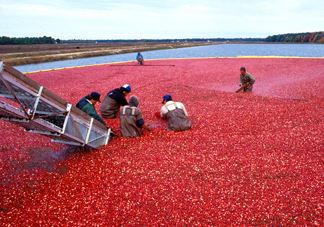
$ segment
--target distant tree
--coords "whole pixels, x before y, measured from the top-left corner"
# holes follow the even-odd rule
[[[324,43],[323,38],[324,40],[324,32],[314,32],[310,33],[302,33],[288,34],[284,34],[269,36],[265,39],[265,41],[270,42],[291,42],[300,43],[298,42],[307,43]]]
[[[15,45],[19,45],[26,44],[24,45],[39,44],[53,44],[57,43],[57,40],[53,39],[55,38],[45,36],[41,37],[30,37],[18,38],[12,37],[14,38],[3,36],[1,37],[0,38],[0,45],[11,45],[9,44]]]

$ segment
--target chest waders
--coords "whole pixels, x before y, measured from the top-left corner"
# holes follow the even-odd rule
[[[167,121],[168,119],[168,127],[170,130],[177,131],[184,131],[190,129],[192,125],[190,120],[189,119],[186,115],[183,109],[179,108],[178,107],[176,104],[173,103],[168,105],[167,104],[166,108],[168,111],[168,113],[166,115]],[[174,106],[175,109],[174,110],[170,110],[169,106]]]
[[[137,108],[136,107],[124,106],[122,109],[120,122],[120,126],[122,134],[125,137],[137,137],[141,135],[141,130],[136,124],[136,112]]]

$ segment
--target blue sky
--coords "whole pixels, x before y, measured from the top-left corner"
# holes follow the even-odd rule
[[[0,36],[12,36],[16,37],[33,36],[41,36],[45,35],[63,39],[110,39],[155,38],[189,38],[200,37],[204,38],[217,37],[265,37],[272,34],[311,31],[324,31],[324,0],[200,0],[105,0],[96,0],[92,1],[80,0],[58,0],[54,1],[38,0],[0,0],[0,13],[1,17],[0,30]]]

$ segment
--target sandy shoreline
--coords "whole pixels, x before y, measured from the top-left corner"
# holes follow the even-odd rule
[[[0,60],[8,63],[12,65],[20,65],[38,63],[55,61],[60,60],[65,60],[82,58],[129,53],[153,50],[171,49],[189,47],[209,45],[216,44],[220,43],[209,43],[205,42],[203,43],[191,42],[193,43],[187,42],[189,43],[159,43],[113,44],[73,44],[67,45],[63,44],[59,45],[30,45],[0,46]]]

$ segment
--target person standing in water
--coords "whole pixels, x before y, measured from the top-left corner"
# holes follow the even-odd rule
[[[143,55],[139,52],[138,51],[137,56],[136,58],[139,65],[144,65],[144,59]]]

